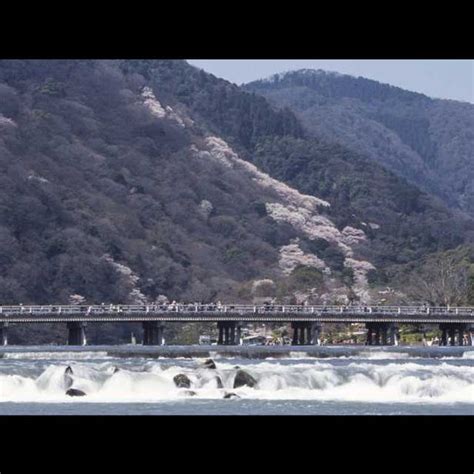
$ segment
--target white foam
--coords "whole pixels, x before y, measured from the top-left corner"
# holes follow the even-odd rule
[[[412,358],[408,353],[396,352],[387,352],[379,351],[381,352],[362,351],[358,355],[354,357],[349,358],[362,359],[382,360],[391,359],[395,359],[393,360]]]
[[[186,399],[190,396],[184,389],[176,388],[173,378],[178,374],[185,374],[191,381],[190,389],[197,394],[192,398],[209,399],[222,399],[225,391],[235,392],[242,398],[276,400],[306,400],[382,402],[387,403],[449,403],[460,402],[474,404],[474,367],[469,365],[435,364],[422,364],[417,362],[377,364],[369,361],[355,361],[337,366],[329,361],[313,360],[292,364],[289,358],[283,363],[273,361],[246,362],[242,367],[258,381],[254,388],[247,387],[233,388],[236,370],[231,361],[220,361],[216,370],[205,369],[199,360],[185,366],[167,365],[154,361],[131,370],[126,366],[114,371],[110,362],[100,363],[81,361],[71,364],[72,374],[65,374],[66,364],[51,364],[36,377],[27,371],[24,375],[4,373],[0,375],[0,402],[10,401],[21,402],[69,402],[73,403],[92,402],[155,402]],[[64,393],[69,387],[84,391],[88,396],[71,398]],[[220,377],[225,388],[219,390],[216,376]],[[305,353],[296,353],[298,357],[304,357]],[[3,366],[2,371],[9,370],[9,366]]]

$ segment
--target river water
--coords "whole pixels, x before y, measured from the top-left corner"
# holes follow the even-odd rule
[[[205,357],[150,357],[146,355],[116,356],[105,350],[86,348],[77,352],[66,348],[50,350],[24,347],[15,349],[3,348],[0,360],[0,415],[267,415],[474,415],[474,349],[437,348],[435,356],[428,352],[421,357],[408,348],[392,352],[384,350],[359,350],[352,355],[340,356],[337,350],[320,358],[301,352],[293,352],[282,357],[261,359],[213,354],[217,369],[208,369],[203,366]],[[249,373],[258,382],[255,387],[232,388],[238,367]],[[185,388],[176,388],[173,378],[179,374],[185,374],[191,382],[190,393]],[[87,393],[81,397],[71,397],[65,394],[70,387]],[[222,399],[225,393],[233,393],[240,398]],[[224,388],[218,388],[217,376],[222,382]]]

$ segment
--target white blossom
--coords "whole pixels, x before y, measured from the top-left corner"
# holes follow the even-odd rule
[[[290,243],[292,244],[280,247],[279,254],[280,252],[279,265],[283,273],[289,275],[299,265],[309,266],[321,270],[325,273],[330,273],[330,269],[326,265],[323,260],[312,254],[307,254],[303,252],[297,243]]]
[[[144,104],[153,115],[158,118],[163,118],[167,115],[165,110],[155,96],[155,95],[150,87],[144,87],[142,92],[142,96],[145,100],[144,99]]]

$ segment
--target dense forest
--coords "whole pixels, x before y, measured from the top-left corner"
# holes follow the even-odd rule
[[[439,100],[364,78],[312,70],[300,70],[247,84],[245,90],[259,93],[280,107],[289,107],[298,115],[310,135],[338,143],[365,156],[413,183],[418,187],[439,197],[449,206],[474,216],[474,108],[472,104],[448,100]]]
[[[474,226],[472,220],[362,153],[342,144],[317,137],[292,110],[275,106],[265,98],[199,70],[182,61],[126,60],[3,60],[0,65],[0,304],[25,303],[115,302],[134,303],[166,298],[188,301],[232,300],[245,302],[266,296],[294,302],[302,298],[370,298],[364,277],[370,268],[370,286],[387,285],[403,266],[473,241]],[[103,342],[130,332],[105,327],[94,336]],[[35,329],[40,341],[50,329]],[[420,142],[416,146],[431,153],[430,147]],[[20,342],[27,328],[15,336]],[[415,140],[406,129],[406,140]]]

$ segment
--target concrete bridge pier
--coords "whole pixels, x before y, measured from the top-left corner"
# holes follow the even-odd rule
[[[241,324],[235,321],[218,321],[217,325],[218,329],[218,345],[240,345],[241,329]]]
[[[449,338],[449,342],[451,346],[455,346],[456,344],[456,328],[452,326],[448,329]]]
[[[164,328],[162,323],[159,321],[144,321],[143,324],[143,345],[163,345],[163,332]]]
[[[320,325],[316,323],[300,321],[296,321],[291,324],[293,330],[292,345],[317,345],[319,337],[320,331]]]
[[[298,335],[298,345],[306,345],[306,335],[307,329],[306,325],[300,323]]]
[[[380,325],[376,324],[375,327],[375,332],[374,345],[381,345],[381,330]]]
[[[473,344],[473,337],[474,327],[473,329],[472,327],[467,330],[467,344],[468,346],[472,346]]]
[[[388,342],[387,340],[388,345],[397,345],[398,337],[398,331],[397,327],[393,324],[389,324],[388,331]]]
[[[441,337],[439,343],[440,346],[447,346],[448,338],[447,332],[447,328],[442,325],[440,325],[441,333]]]
[[[446,346],[450,345],[453,346],[457,345],[459,346],[463,346],[465,342],[464,339],[465,333],[467,333],[467,345],[472,345],[472,335],[471,331],[466,324],[442,323],[440,325],[441,335],[440,342],[440,346]]]
[[[373,322],[366,323],[367,333],[366,345],[396,345],[397,329],[394,324],[385,322],[381,323]]]
[[[67,345],[74,345],[85,346],[87,342],[85,330],[87,323],[78,321],[76,322],[68,322],[67,325],[68,332],[68,336]]]
[[[308,339],[310,344],[313,345],[319,345],[319,342],[321,330],[321,325],[316,323],[310,323],[309,333],[309,337]]]
[[[0,323],[0,345],[5,346],[8,344],[8,322],[4,322]]]
[[[369,322],[366,324],[367,328],[367,334],[366,345],[373,345],[373,329]]]

